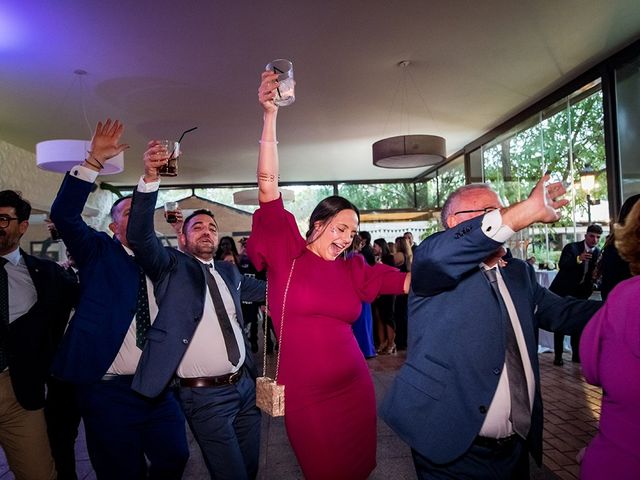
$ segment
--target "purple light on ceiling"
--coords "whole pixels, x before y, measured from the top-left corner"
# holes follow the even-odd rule
[[[8,50],[15,46],[19,45],[22,41],[24,37],[24,31],[17,19],[12,17],[12,15],[5,9],[0,6],[0,51]]]

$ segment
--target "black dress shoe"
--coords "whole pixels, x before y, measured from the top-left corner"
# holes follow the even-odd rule
[[[553,365],[558,366],[562,366],[564,364],[563,359],[555,359],[554,358]]]

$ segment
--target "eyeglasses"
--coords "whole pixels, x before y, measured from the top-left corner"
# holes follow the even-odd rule
[[[12,217],[5,215],[0,215],[0,228],[7,228],[12,220],[18,220],[18,217]]]
[[[466,210],[455,212],[452,214],[455,215],[467,213],[483,213],[485,214],[498,209],[500,207],[485,207],[487,208],[471,210]]]

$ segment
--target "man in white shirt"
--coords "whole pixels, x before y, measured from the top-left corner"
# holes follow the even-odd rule
[[[180,239],[183,252],[161,245],[154,232],[153,217],[160,183],[159,168],[166,163],[168,152],[158,142],[151,142],[144,156],[145,172],[134,194],[127,237],[137,257],[154,284],[159,310],[156,321],[149,330],[148,339],[132,386],[138,393],[154,398],[175,378],[182,407],[193,433],[201,448],[205,462],[212,478],[241,480],[257,477],[261,414],[255,404],[255,384],[256,368],[244,332],[241,301],[259,301],[265,298],[265,282],[242,275],[233,263],[212,260],[218,244],[218,226],[213,214],[207,210],[197,210],[185,219]]]
[[[86,160],[73,168],[66,176],[51,208],[51,218],[75,261],[82,275],[80,299],[54,361],[52,373],[62,380],[75,384],[78,401],[85,427],[89,455],[98,479],[180,479],[189,456],[184,417],[172,392],[165,390],[152,400],[142,397],[130,388],[146,339],[146,332],[158,313],[152,285],[133,256],[125,235],[129,218],[131,196],[116,200],[111,210],[113,237],[90,228],[83,220],[81,214],[96,179],[105,162],[128,147],[118,143],[124,128],[120,122],[98,122]]]
[[[43,408],[50,399],[45,400],[45,386],[54,349],[60,339],[71,309],[77,299],[77,284],[54,262],[29,255],[19,248],[20,239],[28,229],[31,205],[13,190],[5,190],[0,193],[0,445],[5,451],[9,466],[16,478],[43,479],[57,478],[48,437]],[[53,440],[61,430],[50,425]],[[64,429],[64,421],[56,425]],[[75,473],[75,464],[69,468]]]
[[[542,403],[540,394],[536,333],[538,326],[550,330],[580,328],[599,307],[599,303],[558,297],[539,285],[530,264],[506,255],[503,243],[514,233],[536,222],[552,223],[559,218],[557,210],[568,202],[557,198],[565,191],[560,184],[545,185],[549,178],[546,174],[533,189],[528,199],[506,208],[502,206],[498,196],[488,185],[468,185],[453,192],[443,206],[442,219],[445,230],[429,237],[418,246],[414,255],[412,285],[409,303],[409,339],[407,361],[398,374],[383,404],[381,416],[411,447],[419,479],[461,478],[506,479],[528,479],[529,452],[539,464],[542,457]]]

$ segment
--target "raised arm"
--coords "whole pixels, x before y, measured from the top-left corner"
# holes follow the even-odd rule
[[[528,198],[511,206],[501,209],[502,218],[502,222],[508,226],[515,232],[523,229],[536,222],[547,223],[553,223],[560,219],[560,214],[557,210],[569,203],[568,199],[559,198],[567,192],[561,182],[546,184],[550,178],[550,174],[545,174],[537,183],[531,192]]]
[[[98,122],[90,147],[85,160],[78,168],[73,168],[74,175],[67,174],[51,207],[51,218],[67,247],[76,260],[81,265],[86,264],[93,255],[97,254],[98,243],[92,240],[97,233],[87,225],[82,218],[81,214],[94,182],[97,175],[103,168],[105,163],[129,147],[128,145],[118,143],[124,130],[124,125],[117,120],[113,122],[109,119],[103,123]]]
[[[259,153],[257,171],[257,178],[259,190],[259,202],[268,202],[277,199],[279,196],[278,184],[279,174],[279,167],[276,131],[276,124],[278,109],[274,102],[279,84],[277,78],[279,74],[266,71],[262,73],[261,82],[258,92],[259,100],[264,110],[263,117],[263,128],[259,146]]]
[[[171,268],[172,260],[168,252],[162,245],[160,241],[156,236],[154,226],[154,211],[157,198],[160,179],[159,168],[167,162],[168,152],[157,141],[150,141],[144,156],[144,169],[143,183],[138,185],[133,195],[127,230],[127,240],[136,257],[136,261],[141,265],[151,280],[157,282],[167,270]]]

